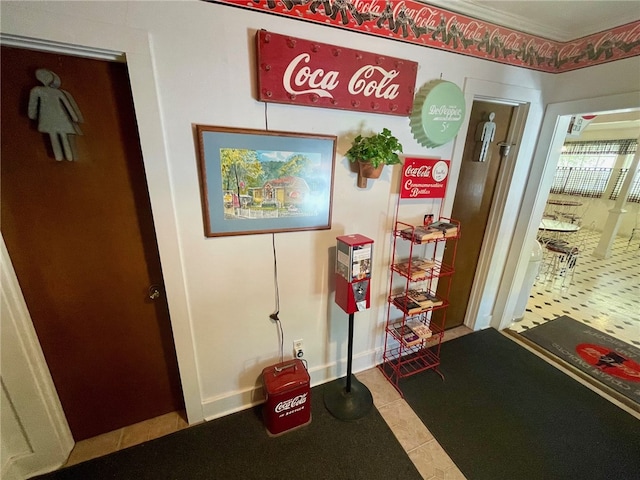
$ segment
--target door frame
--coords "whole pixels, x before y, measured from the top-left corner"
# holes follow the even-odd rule
[[[501,312],[492,321],[491,326],[498,329],[506,328],[517,318],[516,305],[521,288],[524,282],[539,223],[542,217],[568,127],[572,116],[596,112],[605,113],[636,110],[640,107],[640,90],[629,93],[613,95],[549,104],[546,109],[527,181],[527,185],[523,195],[521,207],[517,216],[517,222],[512,241],[514,248],[510,252],[496,304],[496,311]]]
[[[184,269],[180,245],[177,218],[173,200],[173,190],[170,179],[167,154],[159,104],[159,94],[153,66],[149,33],[143,30],[83,19],[83,28],[61,30],[55,26],[64,24],[71,25],[78,20],[64,14],[34,10],[16,4],[3,6],[2,31],[0,35],[0,44],[101,59],[125,59],[127,64],[151,207],[162,268],[187,417],[189,423],[196,423],[204,420],[187,295]]]
[[[486,221],[480,251],[473,274],[473,281],[468,299],[460,300],[467,305],[462,324],[466,325],[473,322],[480,307],[479,303],[483,296],[483,291],[488,279],[492,257],[498,237],[493,231],[499,220],[498,214],[504,206],[496,204],[499,190],[510,187],[514,163],[512,159],[517,158],[522,138],[522,134],[529,110],[529,104],[504,99],[486,98],[477,94],[472,100],[469,110],[473,111],[477,101],[484,104],[505,105],[512,108],[512,114],[507,129],[507,137],[504,141],[512,146],[507,157],[499,159],[499,168],[495,178],[495,183]],[[463,224],[462,229],[468,236],[469,228]],[[465,138],[465,152],[470,146]],[[462,161],[459,169],[463,168]],[[460,188],[459,181],[456,188]],[[469,264],[464,266],[469,269]],[[474,125],[469,125],[470,129]]]
[[[508,269],[508,256],[515,227],[521,199],[527,185],[526,179],[534,149],[537,130],[543,115],[542,95],[540,90],[467,77],[464,86],[465,104],[471,106],[474,100],[497,103],[504,103],[521,107],[519,121],[524,122],[524,130],[517,154],[511,154],[500,171],[490,212],[467,309],[464,321],[464,325],[474,330],[479,330],[495,325],[495,319],[500,312],[498,303],[501,281]],[[469,125],[470,109],[468,107],[463,125],[458,134],[454,143],[449,184],[457,186],[468,128],[476,128]],[[443,205],[445,216],[450,215],[455,198],[455,191],[447,196]],[[464,224],[461,233],[464,235]]]
[[[44,473],[63,464],[74,446],[74,441],[36,334],[34,327],[3,238],[0,235],[0,315],[2,319],[1,349],[3,358],[1,372],[2,432],[3,456],[0,468],[0,477],[9,480],[17,480],[36,473]]]

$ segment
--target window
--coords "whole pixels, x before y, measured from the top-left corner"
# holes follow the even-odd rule
[[[629,168],[620,169],[611,192],[609,199],[614,200],[618,197],[620,189],[625,178],[629,171]],[[632,184],[627,197],[627,201],[630,202],[640,203],[640,175],[636,175],[636,176]]]
[[[615,200],[627,174],[637,147],[637,139],[567,142],[563,147],[550,193],[570,195],[593,198],[599,198],[606,192],[611,192],[608,198]],[[640,203],[640,179],[636,178],[629,193],[627,201]]]

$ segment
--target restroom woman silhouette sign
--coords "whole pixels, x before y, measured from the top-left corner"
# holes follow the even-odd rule
[[[78,124],[83,122],[83,117],[73,97],[67,92],[59,88],[61,84],[60,78],[52,71],[45,69],[38,69],[35,74],[36,78],[45,86],[38,86],[31,89],[28,108],[29,119],[38,120],[38,131],[49,135],[55,159],[59,161],[65,159],[69,161],[77,160],[74,155],[68,135],[83,135]]]

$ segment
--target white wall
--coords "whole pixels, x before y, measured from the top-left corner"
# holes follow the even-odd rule
[[[640,70],[638,57],[632,57],[626,59],[573,71],[558,75],[546,76],[544,86],[546,104],[564,102],[600,96],[604,93],[610,95],[638,92],[638,85],[640,85]],[[640,94],[637,98],[640,102]]]
[[[561,89],[568,98],[584,95],[601,95],[638,88],[637,76],[630,79],[638,65],[637,58],[596,67],[599,81],[590,82],[590,69],[555,76],[361,34],[205,2],[2,2],[2,32],[80,44],[90,41],[109,49],[123,41],[108,32],[148,31],[155,82],[160,119],[163,136],[161,142],[145,128],[155,118],[149,104],[138,65],[132,67],[132,83],[158,235],[181,371],[189,386],[185,391],[192,421],[220,416],[261,400],[257,391],[262,368],[278,361],[278,334],[268,315],[274,311],[273,260],[270,235],[204,238],[192,124],[200,124],[265,129],[265,105],[253,99],[256,81],[254,35],[257,28],[419,62],[417,86],[440,77],[462,86],[470,79],[543,91],[556,102]],[[333,303],[332,254],[336,235],[358,232],[376,240],[372,308],[355,316],[354,372],[378,363],[382,347],[391,224],[395,208],[398,172],[389,169],[365,190],[356,188],[356,177],[343,155],[349,146],[346,138],[362,128],[377,130],[387,126],[401,141],[407,154],[455,158],[454,142],[431,151],[420,146],[411,136],[408,118],[296,106],[269,104],[266,110],[269,129],[338,135],[335,169],[332,230],[326,231],[281,233],[276,235],[280,298],[280,315],[285,335],[285,356],[290,354],[293,339],[303,338],[314,385],[345,373],[347,315]],[[417,219],[422,212],[437,211],[440,205],[426,203],[411,213]],[[526,161],[532,157],[534,139],[530,134],[528,150],[521,152]],[[566,74],[573,84],[580,77],[580,88],[562,86]],[[456,185],[450,185],[446,205],[451,205]],[[529,125],[534,137],[539,125]],[[624,74],[614,76],[620,63]],[[459,165],[452,165],[454,179]]]
[[[143,2],[130,5],[129,23],[151,32],[163,116],[186,272],[205,416],[216,415],[247,402],[263,368],[277,360],[277,332],[267,315],[274,310],[273,264],[270,235],[207,239],[203,235],[193,138],[190,127],[192,123],[258,128],[265,128],[264,105],[253,98],[255,86],[254,33],[262,29],[413,60],[420,63],[417,86],[441,76],[462,86],[471,71],[474,77],[536,87],[540,81],[538,73],[456,56],[452,63],[450,55],[442,52],[242,10],[202,3],[162,4],[162,8],[152,8]],[[382,344],[387,276],[389,233],[395,203],[396,177],[390,182],[390,171],[364,191],[355,187],[356,178],[343,156],[349,145],[345,138],[361,128],[378,130],[385,126],[398,136],[408,154],[452,157],[452,144],[431,152],[419,146],[410,133],[407,118],[314,108],[269,104],[267,109],[269,129],[334,134],[339,136],[334,185],[333,227],[332,231],[280,234],[276,238],[281,301],[281,317],[285,333],[285,353],[289,355],[292,340],[303,337],[314,383],[344,374],[344,357],[346,352],[347,316],[333,303],[331,250],[337,235],[358,232],[376,240],[373,289],[375,299],[370,311],[357,314],[354,342],[354,371],[366,368],[377,362]],[[251,300],[247,302],[247,289],[251,289]]]

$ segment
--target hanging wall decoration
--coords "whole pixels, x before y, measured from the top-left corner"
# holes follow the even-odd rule
[[[411,198],[415,199],[426,198],[444,198],[446,193],[449,171],[449,160],[444,160],[436,158],[406,157],[404,159],[401,181],[400,198]]]
[[[490,152],[489,146],[494,139],[496,127],[496,123],[494,122],[495,116],[495,112],[490,112],[488,116],[488,120],[479,124],[476,129],[476,140],[480,145],[477,161],[481,162],[485,162]]]
[[[443,80],[433,80],[420,88],[415,98],[410,123],[412,132],[416,140],[422,145],[429,148],[434,148],[446,144],[456,136],[462,124],[465,114],[465,104],[464,95],[457,85],[451,82]]]
[[[411,112],[418,64],[412,61],[302,39],[261,30],[256,34],[258,69],[258,99],[262,101],[368,112],[402,116],[409,116]]]
[[[608,30],[565,42],[554,41],[432,5],[422,1],[410,0],[394,1],[382,0],[204,0],[260,12],[391,39],[445,51],[458,53],[490,61],[551,73],[560,73],[640,55],[640,21],[638,20]]]
[[[56,160],[60,161],[64,159],[70,161],[77,160],[77,153],[74,152],[73,143],[68,135],[83,135],[78,124],[84,121],[81,113],[72,95],[68,92],[59,88],[61,84],[60,77],[52,71],[42,68],[36,70],[35,76],[44,85],[33,87],[30,92],[28,110],[28,117],[33,120],[38,120],[38,131],[49,135],[52,149]]]
[[[336,136],[195,125],[197,141],[205,231],[207,237],[253,234],[292,231],[330,229]]]
[[[579,137],[584,131],[587,126],[597,115],[576,115],[572,117],[568,129],[567,133],[567,137]]]

